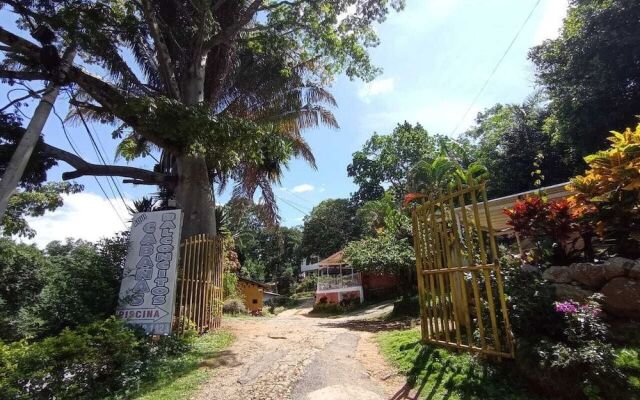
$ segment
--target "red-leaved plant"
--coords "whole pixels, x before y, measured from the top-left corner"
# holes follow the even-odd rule
[[[523,199],[516,201],[514,207],[503,211],[508,218],[507,225],[511,226],[522,238],[531,238],[535,242],[541,253],[545,251],[553,253],[555,261],[566,262],[574,252],[575,244],[578,238],[582,237],[587,258],[591,258],[590,244],[592,232],[588,224],[584,223],[584,218],[590,211],[578,205],[572,198],[548,201],[537,195],[527,195]]]

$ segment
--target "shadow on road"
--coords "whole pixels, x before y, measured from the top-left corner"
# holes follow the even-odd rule
[[[243,363],[239,361],[236,353],[230,350],[225,350],[223,351],[217,352],[211,355],[211,357],[204,360],[197,366],[201,367],[212,368],[217,368],[221,366],[235,367]]]
[[[415,325],[415,321],[411,319],[388,320],[378,319],[354,319],[350,320],[331,322],[320,324],[320,326],[338,328],[343,328],[355,331],[362,331],[376,333],[374,332],[410,329]]]

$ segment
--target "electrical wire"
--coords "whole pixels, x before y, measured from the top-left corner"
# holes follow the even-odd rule
[[[77,156],[82,158],[79,153],[76,147],[70,137],[68,133],[64,124],[64,121],[56,111],[55,107],[51,107],[53,112],[60,122],[64,135],[72,150]],[[126,230],[128,227],[124,220],[111,200],[107,194],[104,188],[96,176],[93,176],[101,191],[104,196],[109,203],[111,207],[125,228]]]
[[[274,195],[276,198],[280,200],[285,204],[301,213],[304,217],[305,216],[309,213],[309,211],[305,211],[301,209],[297,206],[289,201],[277,195]]]
[[[517,40],[538,7],[542,0],[537,0],[533,7],[515,35],[489,75],[463,115],[449,136],[452,137],[456,134],[461,125],[486,88]]]
[[[78,108],[78,114],[85,129],[89,137],[93,147],[99,159],[103,165],[107,165],[106,160],[102,153],[98,147],[96,140],[93,135],[88,126],[81,111]],[[111,188],[111,184],[108,182],[111,180],[117,192],[117,195],[125,206],[126,207],[127,205],[123,195],[114,177],[110,176],[107,181],[113,193],[113,188]],[[113,196],[116,197],[115,191]]]

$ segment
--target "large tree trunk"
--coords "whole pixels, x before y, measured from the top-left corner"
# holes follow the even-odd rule
[[[197,156],[181,156],[177,158],[178,180],[175,192],[175,196],[179,207],[183,209],[184,216],[182,232],[182,237],[186,238],[198,234],[216,235],[215,198],[205,159]],[[203,101],[205,62],[207,57],[203,55],[198,62],[194,62],[188,73],[188,77],[182,88],[182,95],[184,103],[190,105],[198,104]]]
[[[215,200],[212,186],[209,179],[205,160],[203,158],[191,156],[183,156],[177,158],[178,179],[175,191],[175,197],[179,208],[183,209],[184,217],[182,231],[182,238],[184,239],[197,234],[202,234],[215,235],[216,231],[215,208]]]

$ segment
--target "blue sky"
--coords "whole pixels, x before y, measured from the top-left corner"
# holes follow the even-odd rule
[[[390,15],[386,22],[376,28],[382,43],[370,52],[373,62],[384,70],[373,82],[352,81],[340,75],[330,89],[339,104],[334,111],[340,125],[338,130],[321,128],[308,131],[305,135],[316,156],[318,169],[314,171],[302,161],[292,160],[283,180],[283,187],[276,189],[283,225],[301,225],[303,216],[316,204],[327,198],[348,197],[356,188],[345,173],[353,152],[358,150],[373,133],[388,134],[398,122],[419,122],[431,132],[450,135],[459,123],[459,133],[472,124],[477,112],[498,102],[520,102],[534,90],[534,70],[527,58],[528,48],[556,35],[566,12],[567,0],[542,0],[497,72],[464,120],[463,115],[522,24],[538,0],[407,0],[407,7],[401,13]],[[67,198],[64,208],[30,222],[39,233],[35,240],[39,245],[69,236],[94,240],[124,229],[127,216],[121,200],[111,199],[122,218],[118,218],[92,178],[84,177],[77,181],[87,186],[84,193]],[[93,161],[97,160],[84,129],[71,125],[67,130],[82,155]],[[45,126],[45,140],[66,149],[70,148],[60,128],[60,123],[54,115]],[[116,142],[110,138],[108,127],[94,126],[109,158],[113,159]],[[121,184],[126,200],[139,198],[151,189]],[[64,164],[50,172],[50,180],[59,179],[60,172],[71,169]],[[60,99],[56,107],[62,118],[66,113],[66,99]],[[138,166],[151,167],[155,162],[151,159],[135,162]],[[3,25],[12,23],[3,12],[0,19]],[[101,179],[108,194],[112,197],[105,179]],[[7,88],[1,88],[0,95],[5,96]],[[28,115],[33,111],[31,107],[24,112]]]

